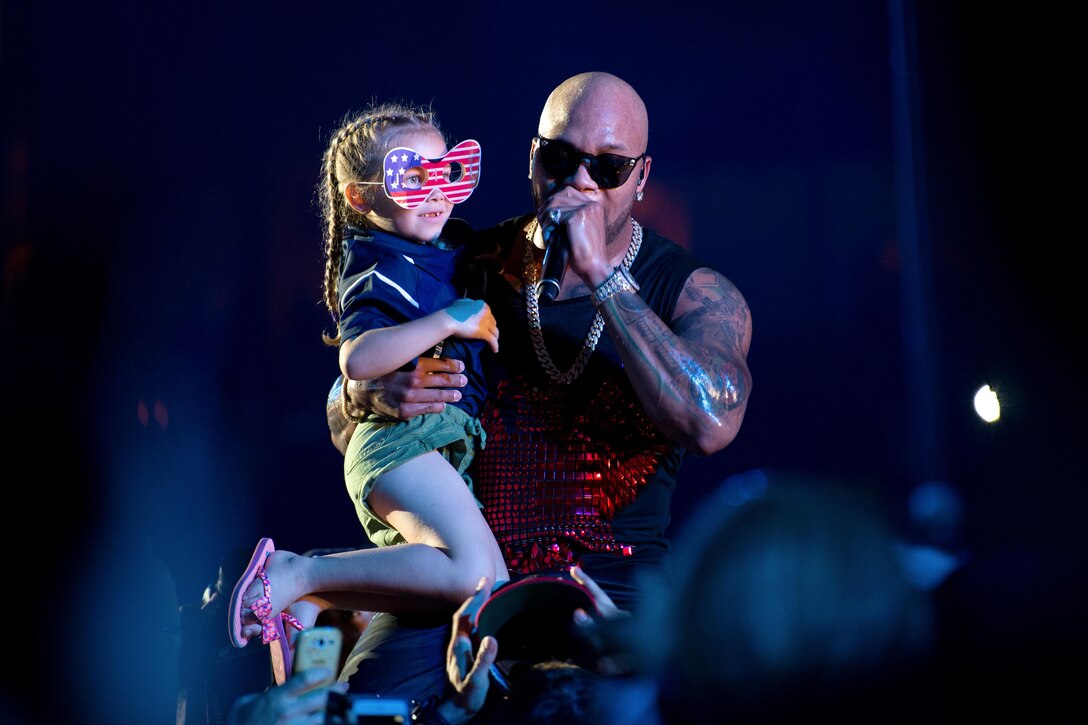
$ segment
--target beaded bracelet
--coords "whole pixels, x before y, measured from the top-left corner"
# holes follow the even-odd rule
[[[614,268],[614,272],[594,291],[592,296],[595,306],[599,307],[609,298],[621,291],[639,291],[639,286],[627,268],[621,265]]]

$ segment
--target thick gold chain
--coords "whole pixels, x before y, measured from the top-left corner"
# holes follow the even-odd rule
[[[599,309],[596,313],[579,354],[570,369],[564,373],[560,372],[547,350],[543,339],[537,291],[537,275],[536,264],[533,258],[533,240],[538,222],[534,219],[526,230],[526,239],[524,255],[524,281],[523,292],[525,296],[527,315],[533,346],[539,362],[552,380],[561,384],[569,384],[579,377],[595,348],[605,325],[603,317]],[[641,225],[632,218],[632,240],[622,262],[624,269],[629,271],[639,251],[643,237]]]

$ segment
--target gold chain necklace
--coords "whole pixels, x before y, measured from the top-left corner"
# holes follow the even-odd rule
[[[561,373],[554,363],[545,346],[542,333],[541,322],[537,292],[537,272],[532,251],[534,246],[533,239],[538,224],[535,218],[526,230],[526,242],[524,248],[524,292],[528,320],[533,346],[538,360],[551,379],[556,383],[569,384],[579,377],[595,348],[605,325],[601,312],[597,310],[581,350],[570,369],[565,373]],[[641,225],[632,218],[632,240],[622,262],[624,269],[629,271],[639,251],[643,237]]]

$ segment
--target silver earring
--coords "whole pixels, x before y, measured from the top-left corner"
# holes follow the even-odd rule
[[[638,191],[635,196],[635,200],[640,202],[644,199],[643,198],[644,195],[642,191]]]

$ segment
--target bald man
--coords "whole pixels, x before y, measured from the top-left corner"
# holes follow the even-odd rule
[[[677,471],[685,454],[709,455],[731,444],[741,427],[752,383],[746,360],[753,331],[748,306],[734,284],[677,245],[638,223],[632,213],[647,191],[651,166],[647,109],[637,92],[620,77],[593,71],[568,78],[549,95],[529,150],[529,173],[536,210],[480,232],[478,242],[495,266],[485,296],[498,322],[503,344],[489,373],[490,399],[482,418],[488,439],[475,464],[475,489],[513,575],[564,570],[579,564],[624,610],[638,607],[641,573],[663,568],[669,549],[666,531]],[[436,690],[409,670],[422,669],[423,647],[441,676],[448,620],[377,615],[345,671],[354,690],[427,696]],[[401,418],[436,411],[459,396],[463,366],[457,360],[421,360],[416,370],[385,377],[378,386],[352,383],[347,388],[353,405]],[[343,418],[336,386],[327,406],[334,441],[343,452],[353,426]],[[545,249],[550,257],[566,249],[566,273],[552,276],[548,292],[536,284],[544,277]],[[396,649],[410,661],[404,667],[387,654]],[[433,624],[438,639],[431,644],[422,632]]]

